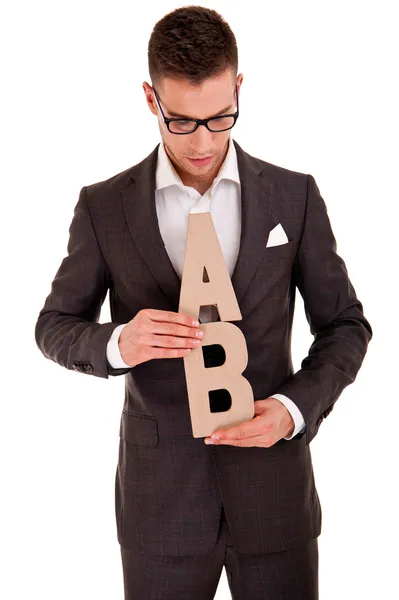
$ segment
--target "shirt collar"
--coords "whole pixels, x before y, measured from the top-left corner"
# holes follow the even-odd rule
[[[161,140],[158,151],[158,157],[156,171],[156,190],[158,190],[173,185],[185,186],[174,167],[165,150],[163,140]],[[229,141],[229,147],[224,161],[221,166],[218,173],[213,182],[213,187],[222,179],[229,179],[239,184],[240,182],[236,151],[232,138],[230,136]]]

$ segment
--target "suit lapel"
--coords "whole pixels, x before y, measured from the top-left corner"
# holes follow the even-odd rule
[[[264,254],[266,241],[269,233],[273,206],[273,196],[266,180],[259,176],[263,169],[258,161],[247,153],[233,139],[237,153],[237,159],[241,185],[242,220],[240,246],[237,262],[231,278],[238,303],[240,303],[255,273],[259,262]]]
[[[131,170],[131,181],[129,186],[121,192],[124,211],[128,227],[134,242],[148,268],[166,295],[177,309],[179,302],[181,281],[171,262],[163,241],[159,228],[155,202],[155,177],[159,143],[149,156]],[[239,254],[231,280],[238,302],[240,302],[249,285],[264,251],[266,240],[270,229],[273,196],[266,180],[259,176],[263,169],[258,161],[243,150],[235,140],[233,140],[236,150],[241,186],[242,224]]]
[[[133,168],[131,174],[131,184],[122,192],[122,200],[127,224],[134,242],[144,262],[169,299],[177,306],[180,294],[181,281],[170,260],[163,241],[158,224],[155,200],[155,183],[158,148],[158,144],[147,158]]]

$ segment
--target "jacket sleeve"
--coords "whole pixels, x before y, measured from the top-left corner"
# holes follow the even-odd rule
[[[67,254],[62,261],[51,285],[51,290],[39,314],[35,327],[35,339],[38,347],[45,357],[68,369],[106,378],[110,375],[121,375],[127,373],[131,368],[115,369],[108,363],[106,356],[107,343],[113,331],[120,324],[115,322],[99,323],[101,307],[106,297],[109,286],[109,273],[97,241],[88,207],[85,186],[81,189],[69,230],[69,239],[67,247]]]
[[[306,426],[303,433],[299,433],[298,437],[306,436],[307,445],[314,438],[322,421],[332,410],[336,401],[346,386],[353,382],[361,366],[373,333],[370,325],[363,313],[363,307],[348,276],[344,260],[336,253],[336,242],[331,226],[326,206],[313,176],[308,174],[305,215],[302,232],[293,269],[293,279],[303,298],[305,312],[314,340],[298,371],[288,378],[276,392],[287,395],[298,407],[303,415]]]

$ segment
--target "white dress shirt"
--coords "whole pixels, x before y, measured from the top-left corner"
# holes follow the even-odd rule
[[[189,214],[206,212],[210,212],[227,268],[231,278],[238,256],[241,231],[241,188],[235,147],[230,137],[228,152],[222,165],[210,188],[202,195],[193,187],[184,185],[167,154],[162,140],[159,146],[157,161],[155,195],[156,208],[161,235],[173,266],[181,279],[183,270]],[[128,368],[120,353],[118,342],[121,330],[127,325],[122,324],[113,331],[107,345],[107,360],[113,368]],[[283,403],[289,411],[296,425],[291,436],[284,439],[289,440],[306,427],[302,414],[294,402],[283,394],[275,394],[274,397]],[[215,321],[217,317],[216,307],[200,307],[199,319],[202,323]]]

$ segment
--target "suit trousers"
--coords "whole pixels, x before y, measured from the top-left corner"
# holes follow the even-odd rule
[[[121,547],[125,600],[214,600],[223,567],[225,568],[232,600],[318,600],[318,539],[313,538],[301,546],[283,551],[264,554],[244,554],[237,551],[231,539],[223,507],[222,512],[219,533],[216,545],[210,552],[204,555],[171,556],[143,554]]]

